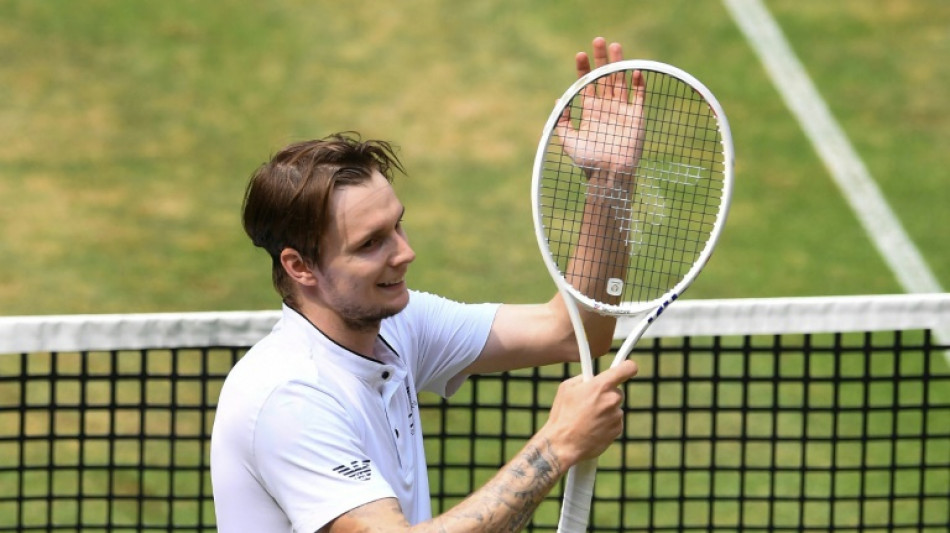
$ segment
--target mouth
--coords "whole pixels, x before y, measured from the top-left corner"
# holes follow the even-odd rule
[[[386,289],[399,287],[403,286],[405,281],[404,278],[399,278],[401,279],[381,283],[377,284],[378,287]]]

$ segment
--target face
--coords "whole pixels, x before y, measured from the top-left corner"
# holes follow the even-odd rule
[[[400,312],[407,305],[409,296],[405,281],[406,272],[415,255],[409,244],[401,223],[404,209],[390,183],[377,171],[369,181],[359,185],[347,186],[334,191],[331,200],[331,219],[322,245],[319,263],[313,271],[317,279],[316,293],[322,304],[333,312],[346,328],[360,330],[378,327],[379,321]]]

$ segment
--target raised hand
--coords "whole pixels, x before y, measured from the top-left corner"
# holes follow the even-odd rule
[[[622,72],[603,77],[599,81],[584,88],[580,94],[581,115],[577,127],[572,120],[570,107],[566,108],[555,129],[563,149],[576,165],[586,170],[592,178],[602,170],[614,174],[633,174],[643,151],[644,131],[643,109],[645,96],[645,86],[642,74],[638,70],[629,75]],[[618,43],[611,44],[609,48],[601,37],[593,41],[595,65],[599,67],[622,59],[622,49]],[[587,54],[580,53],[575,57],[578,76],[586,75],[591,69]]]

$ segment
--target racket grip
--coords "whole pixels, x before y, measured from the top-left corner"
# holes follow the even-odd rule
[[[563,502],[557,532],[562,533],[583,533],[587,531],[597,466],[597,457],[581,462],[570,468],[567,475]]]

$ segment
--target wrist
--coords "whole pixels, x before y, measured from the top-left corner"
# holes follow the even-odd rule
[[[537,450],[555,467],[559,475],[565,474],[569,468],[582,460],[580,452],[565,435],[553,428],[549,424],[545,424],[527,444]]]
[[[590,201],[601,204],[615,206],[621,206],[626,207],[630,205],[632,199],[631,196],[633,181],[617,179],[615,175],[610,177],[599,179],[590,179],[586,184],[586,198]]]

